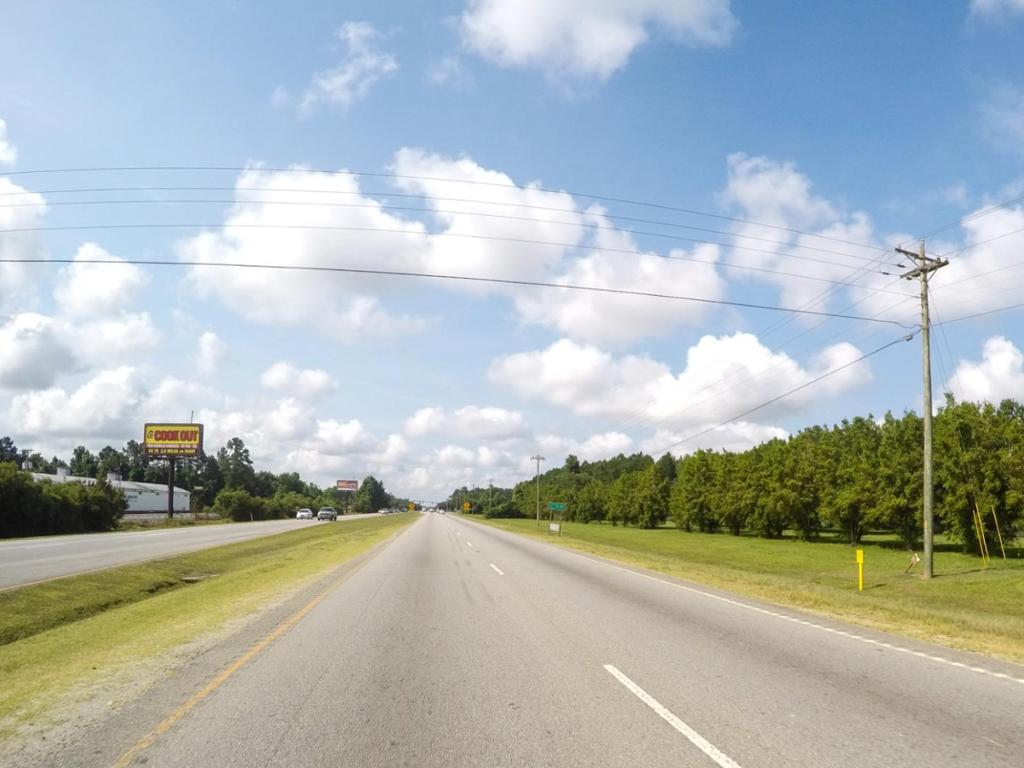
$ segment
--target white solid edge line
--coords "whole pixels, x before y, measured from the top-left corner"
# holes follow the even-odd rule
[[[472,548],[472,544],[467,539],[466,544],[471,548]]]
[[[625,687],[642,701],[664,720],[722,768],[740,768],[739,764],[708,741],[692,728],[680,719],[613,665],[606,664],[602,666]]]
[[[545,544],[552,549],[587,561],[593,564],[605,566],[619,571],[731,605],[796,624],[846,638],[953,667],[1024,685],[1024,678],[945,658],[921,651],[914,650],[847,631],[826,626],[804,619],[788,615],[702,590],[697,588],[674,582],[627,568],[568,549],[543,542],[533,542],[541,545]],[[508,531],[509,535],[528,541],[532,540]]]
[[[497,573],[502,576],[505,576],[504,572],[493,563],[490,563],[490,567]]]

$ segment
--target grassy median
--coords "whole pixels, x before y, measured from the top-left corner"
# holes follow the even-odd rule
[[[132,666],[224,628],[229,623],[280,600],[413,522],[417,516],[407,514],[335,523],[312,523],[308,528],[136,565],[125,566],[0,592],[0,734],[0,740],[60,704],[90,697],[90,684],[127,675]]]
[[[868,537],[861,546],[865,552],[865,590],[858,593],[855,549],[845,544],[788,540],[767,540],[755,537],[689,533],[669,528],[647,530],[599,524],[564,523],[561,537],[548,533],[545,520],[539,529],[533,520],[485,520],[469,518],[495,527],[541,538],[556,544],[777,603],[916,638],[1024,663],[1024,561],[1018,548],[1009,552],[1010,560],[993,559],[989,568],[984,568],[978,558],[951,551],[938,551],[935,556],[936,578],[927,583],[920,576],[920,564],[909,574],[904,573],[911,560],[909,553],[893,546],[888,537]]]

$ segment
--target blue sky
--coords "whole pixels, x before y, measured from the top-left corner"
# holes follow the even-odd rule
[[[928,243],[933,254],[964,249],[933,281],[940,320],[1016,303],[1024,287],[1020,270],[1024,209],[1019,202],[958,224],[961,218],[1024,193],[1024,5],[1018,0],[898,4],[750,3],[716,0],[469,0],[430,5],[407,3],[152,3],[33,3],[9,7],[0,26],[0,192],[20,205],[0,207],[0,229],[97,225],[101,228],[0,234],[3,257],[156,259],[356,266],[560,282],[842,312],[913,324],[912,286],[878,273],[896,270],[890,257],[856,271],[895,244],[950,223]],[[668,446],[871,351],[903,332],[893,324],[787,319],[773,313],[662,300],[407,279],[85,264],[4,265],[0,280],[0,432],[48,453],[137,439],[144,421],[200,415],[212,448],[238,433],[262,466],[301,470],[320,482],[374,472],[393,490],[430,499],[457,483],[511,482],[530,473],[528,457],[540,449],[555,464],[571,451],[588,458]],[[675,448],[739,447],[816,422],[920,406],[918,340],[882,352],[743,420]],[[969,400],[1024,396],[1019,313],[1007,312],[950,325],[936,341],[935,381]],[[223,166],[229,170],[35,173],[42,169],[164,165]],[[310,175],[303,167],[400,176]],[[585,194],[658,203],[669,209],[590,199]],[[113,192],[59,192],[100,187],[143,188]],[[154,223],[194,226],[107,228]]]

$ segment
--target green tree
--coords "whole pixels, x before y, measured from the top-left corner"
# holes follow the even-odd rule
[[[218,451],[217,459],[224,482],[225,487],[229,489],[242,489],[252,493],[255,486],[255,473],[249,452],[241,438],[233,437]]]
[[[715,480],[712,464],[713,453],[703,450],[698,451],[680,460],[676,478],[670,492],[669,507],[672,518],[678,528],[687,531],[695,529],[704,532],[713,532],[719,529],[720,520],[716,514],[712,504]]]
[[[74,450],[69,465],[70,473],[75,476],[95,478],[98,466],[98,462],[96,456],[83,446],[77,446]]]
[[[353,503],[353,511],[359,513],[375,513],[387,506],[388,495],[383,484],[372,475],[368,475],[363,480],[354,496]]]
[[[0,462],[16,462],[19,457],[17,448],[11,437],[4,436],[0,438]]]

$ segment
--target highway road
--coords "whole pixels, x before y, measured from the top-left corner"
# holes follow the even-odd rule
[[[285,532],[306,526],[329,523],[288,519],[247,523],[237,523],[133,532],[102,533],[4,540],[0,541],[0,589],[27,584],[73,574],[117,566]],[[368,515],[339,516],[339,521],[357,519]]]
[[[213,649],[137,702],[124,708],[54,757],[52,764],[75,766],[145,765],[149,768],[272,766],[475,766],[772,767],[929,768],[1021,766],[1024,754],[1024,668],[844,625],[580,555],[456,518],[427,514],[337,584],[288,608],[291,618],[225,648]]]

